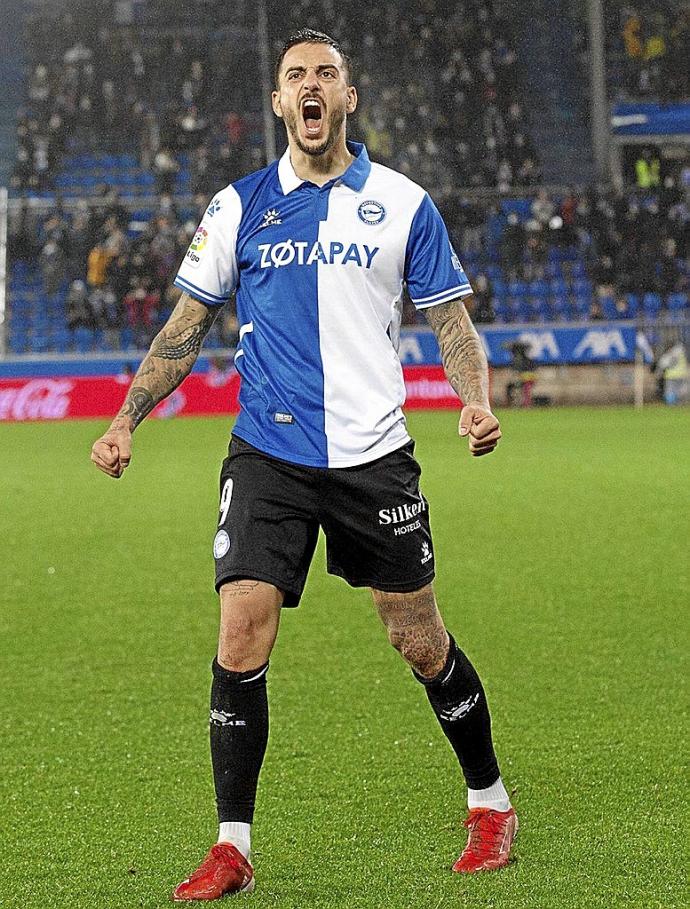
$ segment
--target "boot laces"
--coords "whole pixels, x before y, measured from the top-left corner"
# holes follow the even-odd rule
[[[478,854],[484,854],[488,851],[497,849],[499,837],[502,837],[505,830],[505,820],[501,818],[492,810],[473,809],[463,824],[470,832],[466,850]]]

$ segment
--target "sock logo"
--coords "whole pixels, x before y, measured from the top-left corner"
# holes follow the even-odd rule
[[[242,726],[246,726],[245,720],[233,719],[237,715],[233,713],[227,713],[221,710],[211,709],[210,716],[210,724],[218,726],[233,726],[237,727]]]
[[[479,692],[470,697],[456,706],[447,708],[441,711],[439,715],[441,719],[447,722],[454,722],[464,717],[477,704],[479,697]]]

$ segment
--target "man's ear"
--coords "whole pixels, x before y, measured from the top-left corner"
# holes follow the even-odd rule
[[[273,91],[271,97],[272,108],[276,116],[282,119],[282,109],[280,99],[280,91]]]
[[[358,99],[356,88],[353,86],[349,86],[347,90],[348,94],[346,106],[346,112],[351,115],[356,110]]]

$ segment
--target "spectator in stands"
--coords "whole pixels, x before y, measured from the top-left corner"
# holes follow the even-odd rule
[[[87,263],[87,283],[90,288],[102,287],[106,283],[107,275],[107,269],[109,261],[109,257],[103,245],[100,243],[91,249],[88,256]]]
[[[154,158],[154,166],[157,182],[157,191],[162,194],[170,194],[174,191],[176,176],[179,170],[179,166],[169,147],[162,147],[156,154]]]
[[[471,315],[473,321],[480,323],[492,323],[495,319],[495,311],[493,305],[493,290],[491,282],[486,274],[479,272],[473,280],[474,300],[474,309]]]
[[[85,276],[89,252],[93,248],[95,240],[95,232],[90,210],[84,201],[74,214],[69,230],[68,249],[68,269],[70,277],[74,279]]]
[[[80,280],[76,280],[72,282],[66,301],[66,323],[69,330],[73,331],[78,328],[83,328],[95,330],[96,326],[95,319],[89,301],[89,297],[85,282]]]
[[[485,219],[485,214],[482,206],[473,203],[465,197],[460,203],[458,215],[458,219],[462,227],[460,247],[463,253],[477,253],[481,251],[483,244],[483,235]],[[451,205],[443,210],[447,225],[456,219],[446,209],[454,206],[454,200],[452,200]]]
[[[547,227],[557,208],[544,189],[538,191],[537,195],[531,206],[531,211],[533,218],[543,227]]]
[[[144,349],[149,346],[155,332],[155,323],[160,296],[159,292],[151,289],[149,279],[145,278],[138,282],[134,288],[125,296],[124,303],[127,313],[129,326],[134,332],[137,347]]]
[[[591,301],[589,316],[590,321],[599,321],[604,319],[604,314],[602,305],[600,301],[596,298]]]
[[[680,290],[682,282],[682,273],[679,266],[676,242],[673,238],[669,238],[664,241],[661,259],[659,266],[658,279],[658,285],[659,291],[665,294]]]
[[[40,255],[40,266],[43,279],[43,287],[46,295],[51,296],[57,293],[66,277],[66,272],[64,255],[58,243],[55,239],[49,239],[44,245]]]
[[[529,218],[525,225],[526,235],[526,248],[527,268],[523,272],[523,277],[528,277],[532,280],[544,277],[548,253],[548,227],[544,227],[536,218]]]
[[[124,298],[129,289],[130,281],[130,262],[128,257],[124,252],[109,261],[106,271],[107,284],[111,287],[116,297],[120,301],[124,301]]]
[[[608,297],[612,297],[616,291],[616,269],[614,265],[613,258],[609,255],[604,255],[597,263],[592,271],[592,277],[594,281],[596,293],[599,298]]]
[[[106,346],[112,350],[117,350],[120,346],[120,331],[124,326],[124,304],[116,295],[113,289],[107,285],[93,289],[89,294],[89,303],[96,328],[104,332]]]
[[[635,163],[635,167],[636,181],[638,188],[645,190],[658,187],[661,182],[661,162],[658,154],[651,149],[644,149],[641,155]]]
[[[521,223],[518,216],[515,212],[511,212],[508,216],[501,240],[501,258],[504,269],[513,281],[518,277],[522,278],[524,274],[524,267],[523,263],[526,245],[526,236],[525,229]]]

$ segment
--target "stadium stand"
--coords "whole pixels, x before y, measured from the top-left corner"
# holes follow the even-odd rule
[[[441,195],[437,199],[477,290],[475,318],[480,322],[536,322],[639,318],[653,318],[661,312],[678,319],[688,313],[690,282],[688,251],[690,218],[686,196],[677,191],[643,197],[592,192],[555,198],[542,191],[534,198],[504,200],[485,220],[482,207]],[[207,200],[199,197],[196,205],[177,206],[170,196],[128,212],[115,194],[108,195],[97,210],[83,203],[70,210],[61,207],[41,217],[27,204],[11,222],[10,253],[13,266],[10,288],[10,350],[14,353],[141,349],[172,309],[177,292],[169,287],[169,278],[183,254]],[[208,342],[209,347],[232,346],[236,326],[230,313],[216,325]],[[408,319],[414,319],[414,309],[406,309]]]
[[[690,5],[684,0],[641,0],[633,4],[619,0],[610,0],[604,5],[605,19],[606,55],[609,96],[612,101],[639,101],[658,100],[666,103],[690,98],[690,68],[688,64],[688,47],[690,43]],[[588,53],[588,44],[586,22],[586,4],[583,0],[570,5],[575,37],[574,41],[581,62],[586,68]]]
[[[10,223],[9,353],[92,351],[144,348],[175,302],[169,281],[212,191],[264,162],[253,5],[199,0],[191,25],[188,14],[179,23],[169,2],[33,1],[26,31],[29,61],[25,103],[18,118],[18,157],[12,184],[17,201]],[[637,192],[613,193],[604,189],[540,190],[540,164],[530,135],[523,69],[517,50],[531,47],[513,31],[501,0],[427,0],[422,4],[373,5],[364,24],[356,14],[356,0],[298,0],[288,8],[268,2],[269,22],[281,24],[270,36],[275,51],[293,28],[329,24],[353,57],[361,102],[351,133],[366,142],[373,158],[408,173],[431,189],[476,289],[476,321],[510,323],[686,316],[688,309],[688,191],[679,180],[656,180]],[[208,347],[232,346],[236,326],[230,313],[213,328]],[[679,15],[668,20],[679,35],[686,20]],[[565,93],[558,103],[574,106],[577,100]],[[554,68],[546,87],[563,74]]]

